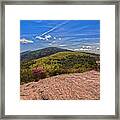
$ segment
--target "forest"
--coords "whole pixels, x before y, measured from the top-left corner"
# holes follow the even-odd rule
[[[71,51],[58,48],[54,48],[54,50],[51,48],[45,48],[45,50],[42,49],[42,54],[44,50],[45,52],[45,54],[43,55],[41,54],[40,50],[39,50],[32,52],[33,56],[32,56],[30,52],[22,53],[21,55],[22,57],[20,58],[22,59],[20,65],[20,84],[22,84],[30,82],[36,82],[41,79],[41,80],[45,78],[57,75],[63,74],[80,73],[92,70],[100,71],[100,63],[99,65],[100,58],[99,54],[90,53],[82,52]],[[28,59],[28,55],[26,58],[22,56],[24,55],[25,57],[25,54],[31,55],[31,57],[32,58]],[[52,49],[51,51],[49,50]],[[47,51],[48,49],[48,53]],[[36,57],[35,55],[36,53]]]

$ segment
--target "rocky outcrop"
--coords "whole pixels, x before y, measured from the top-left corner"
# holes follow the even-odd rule
[[[97,71],[91,70],[93,71],[90,71],[82,73],[64,74],[51,77],[43,79],[41,79],[37,82],[33,82],[25,84],[20,86],[20,96],[21,100],[99,100],[100,98],[100,73]]]

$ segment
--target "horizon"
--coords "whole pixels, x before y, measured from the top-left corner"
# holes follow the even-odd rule
[[[32,51],[49,47],[56,47],[64,49],[70,49],[74,51],[81,51],[98,52],[99,54],[100,46],[100,21],[98,20],[20,20],[20,52]]]
[[[64,48],[56,47],[48,47],[44,48],[32,50],[29,50],[21,52],[19,53],[21,54],[27,52],[37,51],[48,48],[55,48],[62,49]],[[100,55],[100,53],[99,52],[87,51],[79,51],[68,49],[64,49],[67,50],[71,50],[71,52],[78,52],[89,53],[93,54],[92,53]]]

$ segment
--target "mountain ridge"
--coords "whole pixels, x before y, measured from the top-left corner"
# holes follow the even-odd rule
[[[46,47],[48,48],[44,48],[32,51],[27,51],[20,53],[20,57],[21,61],[27,61],[40,58],[48,56],[59,52],[71,51],[72,53],[72,50],[64,49],[56,47]]]

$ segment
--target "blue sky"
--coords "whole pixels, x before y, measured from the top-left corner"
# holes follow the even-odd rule
[[[20,23],[20,48],[21,52],[29,50],[33,50],[40,49],[48,47],[57,47],[74,50],[76,51],[83,50],[99,51],[100,41],[100,21],[98,20],[21,20]]]

